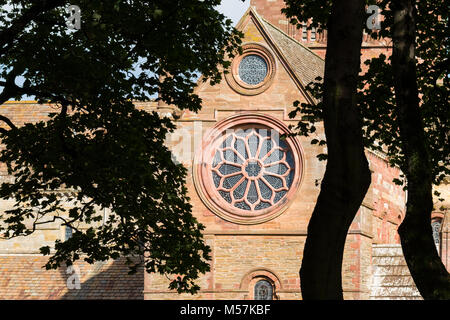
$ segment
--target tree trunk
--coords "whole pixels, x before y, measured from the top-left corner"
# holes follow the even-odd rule
[[[397,0],[392,3],[391,7],[394,17],[394,23],[392,27],[393,37],[393,48],[392,61],[396,104],[399,111],[399,117],[400,137],[405,158],[404,170],[407,180],[408,193],[405,218],[398,230],[404,255],[411,274],[418,289],[424,299],[450,299],[450,277],[438,254],[433,241],[431,223],[431,214],[433,206],[431,170],[422,120],[420,113],[416,71],[415,52],[415,18],[416,14],[415,1],[411,0]]]
[[[325,65],[323,102],[324,102],[323,118],[328,151],[328,159],[325,173],[316,205],[309,223],[302,264],[300,271],[301,287],[303,299],[343,299],[342,286],[342,264],[344,247],[348,230],[365,196],[370,184],[371,176],[364,150],[362,135],[362,119],[356,104],[357,80],[360,67],[360,57],[365,11],[365,0],[350,0],[334,2],[328,24],[328,39]]]

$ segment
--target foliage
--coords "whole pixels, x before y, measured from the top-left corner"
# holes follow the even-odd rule
[[[290,20],[290,24],[296,25],[297,28],[301,28],[303,23],[310,20],[310,24],[308,28],[316,28],[318,32],[322,31],[327,29],[327,24],[329,16],[331,11],[332,3],[330,0],[307,0],[303,1],[289,0],[283,0],[286,4],[286,8],[283,8],[282,11]]]
[[[430,1],[417,1],[417,22],[416,53],[417,79],[420,101],[420,110],[426,136],[426,142],[432,170],[433,184],[439,184],[450,172],[450,145],[449,136],[450,120],[449,95],[450,89],[448,76],[450,72],[449,68],[448,7],[444,1]],[[392,69],[390,59],[383,55],[364,62],[369,66],[367,73],[361,76],[359,102],[365,121],[364,125],[366,144],[372,148],[386,152],[392,165],[396,165],[406,172],[406,166],[404,154],[399,135],[398,109],[395,105],[394,87]],[[392,13],[389,9],[389,1],[383,1],[379,3],[384,19],[381,23],[381,31],[371,34],[375,38],[391,38]],[[399,184],[404,184],[402,180],[395,180]]]
[[[289,127],[294,131],[293,135],[297,135],[308,136],[315,133],[317,129],[316,124],[321,122],[323,119],[323,104],[322,100],[323,92],[323,85],[321,77],[317,77],[314,81],[308,84],[305,89],[306,92],[316,99],[317,103],[316,104],[306,103],[301,103],[298,100],[293,102],[294,109],[287,115],[291,118],[295,118],[298,114],[302,115],[296,125],[290,125]],[[311,144],[317,144],[320,146],[326,145],[326,141],[317,135],[316,137],[311,140]],[[327,154],[321,153],[316,156],[317,158],[322,161],[327,159]]]
[[[60,109],[47,120],[18,127],[6,116],[0,115],[3,125],[0,134],[4,148],[0,155],[0,161],[5,163],[14,180],[1,184],[0,195],[2,199],[14,199],[14,207],[0,216],[0,229],[6,237],[27,236],[43,225],[58,220],[75,231],[69,240],[55,242],[55,252],[48,247],[41,248],[42,253],[52,256],[46,268],[56,268],[62,263],[70,264],[82,257],[89,262],[124,256],[145,256],[145,270],[172,276],[170,287],[181,292],[195,292],[198,288],[195,281],[199,274],[209,270],[210,248],[204,244],[201,231],[204,227],[192,215],[185,185],[186,169],[172,162],[170,150],[163,144],[167,134],[175,129],[174,120],[138,109],[133,101],[148,101],[158,93],[157,99],[195,112],[201,108],[201,100],[194,92],[199,74],[203,75],[202,80],[215,84],[221,80],[221,72],[229,67],[229,60],[237,51],[242,34],[234,29],[229,21],[214,8],[220,0],[175,0],[141,1],[105,0],[101,1],[73,0],[5,1],[0,1],[0,87],[0,104],[10,99],[19,99],[23,96],[34,96],[38,102],[56,105]],[[81,30],[67,30],[65,9],[70,4],[81,7]],[[111,211],[107,220],[103,219],[104,210]],[[130,265],[131,271],[135,272],[138,265]]]
[[[433,172],[434,183],[439,184],[444,178],[450,174],[450,138],[449,77],[450,73],[448,59],[449,49],[448,8],[444,1],[429,1],[417,1],[418,17],[416,47],[417,71],[417,77],[421,102],[421,110]],[[363,62],[369,67],[366,73],[360,74],[358,103],[364,120],[364,141],[366,147],[386,153],[391,165],[400,167],[404,172],[405,162],[399,135],[398,110],[395,105],[393,76],[389,57],[382,55]],[[299,134],[307,136],[316,131],[316,124],[322,120],[322,79],[318,78],[307,86],[306,90],[319,101],[316,105],[305,103],[294,102],[295,109],[289,115],[293,119],[297,114],[301,114],[301,120],[293,128]],[[284,11],[294,24],[300,27],[302,21],[306,21],[311,18],[315,24],[309,27],[326,26],[326,18],[324,14],[329,12],[327,8],[331,5],[331,1],[321,1],[317,2],[284,0],[288,6]],[[388,10],[390,1],[384,0],[376,3],[382,10],[381,30],[366,30],[374,39],[391,38],[392,12]],[[327,142],[312,138],[311,144]],[[397,184],[403,185],[404,181],[400,179],[394,179]],[[326,158],[320,154],[321,159]],[[373,0],[367,3],[372,4]]]

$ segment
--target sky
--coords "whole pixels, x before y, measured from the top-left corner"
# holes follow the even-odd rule
[[[222,0],[222,4],[218,7],[218,11],[219,11],[229,18],[233,20],[235,26],[237,23],[243,15],[248,8],[250,3],[250,0],[245,0],[245,3],[240,0]]]

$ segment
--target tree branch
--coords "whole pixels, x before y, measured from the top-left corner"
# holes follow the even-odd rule
[[[17,129],[17,128],[12,122],[10,119],[2,115],[0,115],[0,121],[2,121],[6,123],[11,129]]]
[[[6,53],[8,49],[12,42],[18,38],[20,33],[24,30],[29,23],[45,12],[53,9],[64,4],[66,2],[63,0],[40,0],[34,1],[34,5],[33,5],[28,9],[24,10],[23,14],[17,19],[13,22],[9,28],[5,29],[0,32],[0,56]]]

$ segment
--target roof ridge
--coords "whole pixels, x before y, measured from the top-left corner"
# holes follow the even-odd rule
[[[261,17],[254,7],[250,6],[236,27],[237,29],[242,28],[244,23],[248,18],[253,19],[256,24],[259,31],[267,43],[276,53],[289,74],[292,78],[300,91],[309,103],[316,104],[318,102],[306,89],[307,84],[314,81],[320,75],[323,79],[324,60],[319,56],[271,24]]]
[[[261,16],[255,11],[255,12],[261,20],[269,25],[278,31],[290,40],[294,42],[302,47],[312,54],[320,59],[320,60],[325,61],[325,60],[316,53],[303,44],[299,41],[289,35],[281,29],[270,22],[263,17]]]

